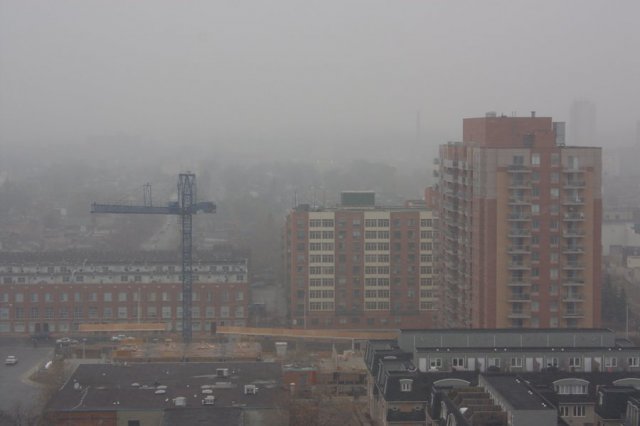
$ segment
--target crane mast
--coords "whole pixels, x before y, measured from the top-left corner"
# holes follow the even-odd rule
[[[93,203],[91,209],[91,213],[134,214],[151,214],[174,215],[180,216],[182,233],[181,246],[182,278],[182,337],[184,343],[190,343],[192,339],[192,286],[193,282],[192,269],[192,232],[193,214],[200,213],[215,213],[216,205],[212,202],[197,202],[196,191],[196,175],[188,172],[179,174],[178,181],[178,201],[169,203],[165,206],[153,206],[151,199],[151,188],[149,184],[144,185],[144,205],[105,204]]]

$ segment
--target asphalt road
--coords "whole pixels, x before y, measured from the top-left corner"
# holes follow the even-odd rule
[[[31,345],[22,343],[4,342],[0,342],[0,382],[0,410],[10,411],[20,404],[22,408],[35,407],[39,407],[42,402],[39,397],[40,393],[40,388],[27,380],[31,370],[52,359],[53,355],[53,348],[50,346],[40,346],[35,348]],[[15,355],[18,359],[18,364],[13,366],[5,366],[4,361],[8,355]]]

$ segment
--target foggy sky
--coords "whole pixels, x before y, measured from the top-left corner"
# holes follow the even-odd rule
[[[217,1],[109,0],[0,0],[0,141],[3,145],[83,142],[85,147],[105,143],[118,135],[157,144],[194,143],[233,148],[241,151],[294,148],[297,153],[314,153],[313,144],[329,145],[339,155],[342,145],[353,151],[377,148],[387,144],[410,156],[416,142],[416,116],[420,113],[420,143],[429,146],[461,138],[461,118],[492,112],[526,115],[532,110],[560,121],[568,120],[570,103],[577,99],[588,99],[597,105],[599,134],[604,144],[630,141],[640,114],[638,103],[640,96],[640,2],[635,0],[599,1],[552,1],[322,0]]]

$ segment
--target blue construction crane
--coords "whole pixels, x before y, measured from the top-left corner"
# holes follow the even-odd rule
[[[187,172],[179,174],[178,187],[178,201],[169,203],[165,206],[152,206],[151,189],[149,184],[144,185],[144,205],[103,204],[93,203],[91,207],[91,213],[134,214],[155,214],[180,216],[182,231],[182,291],[182,318],[183,324],[182,331],[183,343],[190,343],[192,339],[192,285],[193,281],[192,272],[192,215],[200,212],[205,213],[215,213],[216,205],[212,202],[196,202],[196,179],[195,174]]]

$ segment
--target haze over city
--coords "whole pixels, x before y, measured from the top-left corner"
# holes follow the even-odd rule
[[[634,0],[525,1],[521,0],[255,0],[0,0],[0,360],[0,426],[128,425],[361,426],[547,426],[640,425],[640,108],[640,2]]]
[[[631,143],[638,114],[635,106],[640,95],[638,49],[640,33],[635,26],[640,7],[635,1],[574,1],[552,2],[497,1],[483,2],[394,1],[301,2],[286,0],[271,2],[196,1],[184,3],[150,0],[131,2],[69,1],[4,1],[0,2],[0,135],[5,150],[12,147],[73,145],[88,157],[100,145],[122,142],[149,147],[197,145],[225,152],[287,158],[324,157],[389,158],[389,154],[416,160],[415,152],[432,157],[439,142],[461,139],[461,117],[482,116],[486,111],[527,116],[530,110],[567,122],[572,101],[586,98],[598,106],[597,129],[603,145]]]

